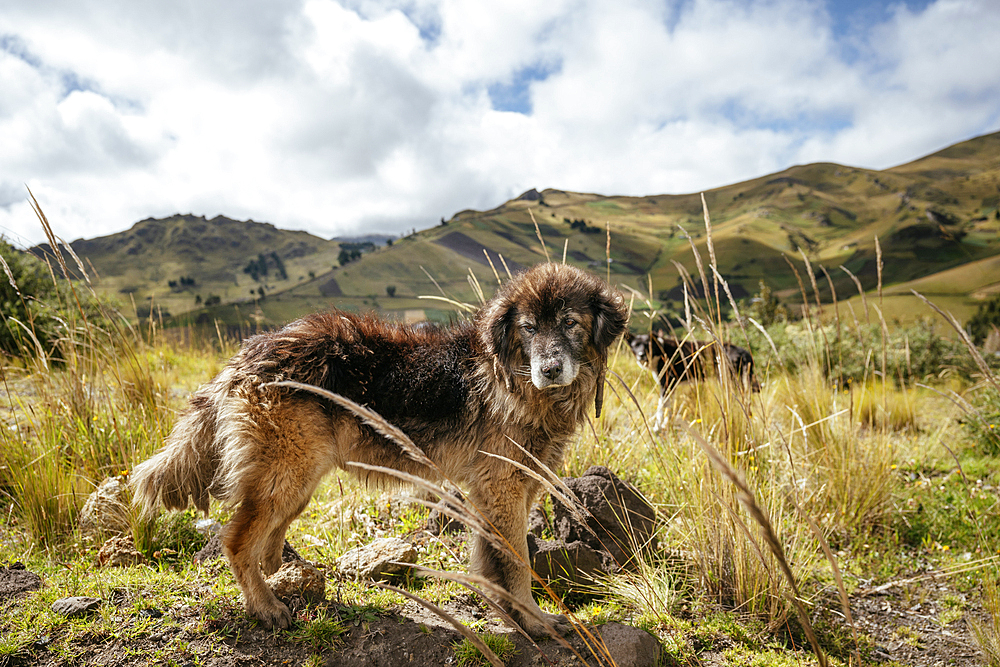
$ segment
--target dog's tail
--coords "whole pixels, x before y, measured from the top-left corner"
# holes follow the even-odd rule
[[[130,480],[133,491],[133,503],[139,507],[144,516],[152,516],[161,505],[168,510],[187,508],[190,498],[198,509],[207,514],[209,507],[209,490],[219,464],[216,442],[217,409],[210,395],[199,393],[193,397],[187,410],[183,413],[162,447],[155,455],[133,469]]]

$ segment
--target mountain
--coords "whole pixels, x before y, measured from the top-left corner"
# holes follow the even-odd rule
[[[133,300],[141,312],[148,312],[150,303],[161,312],[179,313],[192,310],[205,301],[235,302],[252,300],[251,292],[264,288],[265,292],[285,290],[317,273],[323,273],[338,265],[339,243],[323,239],[302,231],[281,230],[268,223],[233,220],[220,215],[209,220],[202,216],[176,214],[167,218],[141,220],[126,231],[89,240],[81,239],[69,244],[83,262],[95,287],[99,292],[116,296],[127,304]],[[30,250],[36,254],[50,253],[49,245],[44,244]],[[67,266],[76,267],[75,261],[67,257]]]
[[[840,301],[858,294],[851,272],[867,291],[877,289],[880,252],[885,315],[912,318],[917,310],[908,289],[916,286],[962,318],[974,311],[976,298],[1000,289],[999,263],[989,261],[1000,254],[1000,132],[967,141],[907,164],[881,171],[824,163],[804,165],[703,193],[711,216],[713,246],[720,273],[727,278],[735,298],[756,293],[764,280],[785,300],[802,301],[800,283],[810,295],[813,284],[801,255],[808,257],[822,300],[832,299],[825,269]],[[699,281],[693,246],[707,267],[710,254],[700,194],[629,197],[547,190],[532,190],[489,211],[462,211],[441,225],[405,237],[393,245],[276,296],[262,306],[268,318],[277,321],[334,303],[348,308],[427,312],[443,318],[451,307],[415,297],[442,294],[467,303],[476,301],[470,270],[490,293],[496,280],[484,250],[501,276],[504,272],[500,257],[510,266],[532,264],[545,259],[535,222],[551,257],[567,261],[610,276],[611,280],[648,294],[650,284],[655,307],[670,307],[670,298],[680,298],[678,264]],[[607,261],[607,227],[611,231],[610,266]],[[395,297],[389,298],[384,287],[393,285]]]
[[[478,285],[488,296],[495,287],[497,273],[545,260],[545,254],[605,274],[614,282],[652,296],[655,307],[669,307],[680,294],[678,265],[699,281],[695,251],[707,268],[710,253],[700,194],[631,197],[533,189],[489,211],[462,210],[441,224],[401,238],[336,269],[337,245],[300,232],[284,232],[267,225],[222,220],[227,225],[244,225],[247,243],[233,248],[238,232],[224,230],[220,221],[179,215],[166,221],[145,220],[123,234],[71,244],[78,254],[89,256],[105,280],[117,281],[118,289],[154,283],[161,290],[168,279],[189,274],[212,283],[223,301],[245,299],[255,284],[242,270],[248,259],[277,246],[277,239],[302,239],[302,249],[288,253],[289,279],[272,283],[266,298],[253,303],[254,315],[260,321],[278,323],[333,304],[347,309],[392,311],[402,318],[451,317],[455,307],[431,296],[475,303]],[[824,301],[831,299],[830,281],[840,301],[857,293],[852,273],[868,291],[877,287],[879,254],[886,315],[913,316],[909,287],[919,287],[961,317],[974,309],[975,299],[1000,290],[1000,235],[1000,132],[968,140],[907,164],[879,171],[828,163],[795,166],[781,172],[704,192],[711,219],[711,240],[718,267],[737,299],[757,292],[763,280],[784,300],[801,301],[800,283],[810,295],[814,278]],[[246,318],[246,305],[239,312],[225,303],[199,313],[203,320]],[[177,244],[186,234],[214,241]],[[808,258],[814,275],[808,275],[803,255]],[[251,237],[251,228],[271,237]]]

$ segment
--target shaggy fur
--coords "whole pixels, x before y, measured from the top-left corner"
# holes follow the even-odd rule
[[[161,450],[134,470],[132,479],[136,500],[148,514],[160,506],[182,510],[191,501],[207,513],[210,495],[238,509],[222,535],[224,551],[246,600],[247,611],[269,626],[285,628],[292,622],[288,608],[277,599],[261,577],[278,569],[286,529],[307,505],[321,478],[331,469],[352,462],[387,467],[438,481],[439,474],[404,454],[401,449],[348,412],[313,393],[263,385],[283,379],[311,384],[344,396],[375,411],[404,432],[451,481],[468,486],[468,499],[509,545],[516,558],[477,535],[471,548],[471,569],[505,589],[518,604],[500,601],[513,619],[535,635],[562,617],[546,618],[530,595],[531,576],[527,566],[527,517],[539,491],[539,483],[512,465],[483,453],[501,455],[536,470],[538,466],[516,446],[521,445],[547,467],[558,467],[566,444],[593,404],[600,413],[608,348],[626,328],[627,310],[622,296],[595,277],[565,265],[543,264],[513,278],[481,309],[472,322],[448,328],[411,327],[339,311],[307,316],[275,332],[251,337],[217,377],[197,391]],[[373,481],[395,481],[365,472]]]
[[[653,423],[653,431],[659,430],[663,425],[665,408],[675,386],[680,382],[705,379],[707,366],[714,366],[717,372],[733,372],[741,381],[744,387],[748,387],[755,392],[759,392],[760,386],[754,375],[754,363],[751,353],[742,347],[726,343],[722,345],[725,359],[718,358],[716,343],[705,344],[690,340],[679,340],[660,331],[651,334],[626,334],[627,340],[640,366],[649,369],[657,378],[660,385],[660,397]],[[729,371],[721,371],[724,366]]]

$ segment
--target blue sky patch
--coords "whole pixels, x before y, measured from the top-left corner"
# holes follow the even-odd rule
[[[543,81],[560,69],[559,65],[553,66],[548,66],[541,64],[535,64],[517,71],[509,82],[497,82],[488,86],[487,90],[494,110],[520,113],[529,116],[533,111],[530,96],[530,85],[534,82]]]

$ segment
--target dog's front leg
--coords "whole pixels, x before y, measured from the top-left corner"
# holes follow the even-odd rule
[[[508,477],[499,485],[488,482],[479,485],[470,492],[470,502],[486,517],[494,534],[492,538],[504,547],[495,546],[488,537],[478,534],[474,535],[471,553],[471,570],[507,591],[511,599],[498,600],[499,604],[521,628],[531,635],[540,636],[554,632],[565,632],[569,627],[566,616],[543,613],[531,595],[532,579],[528,557],[527,538],[527,509],[534,499],[534,493],[529,494],[529,486],[523,482],[513,483]]]

